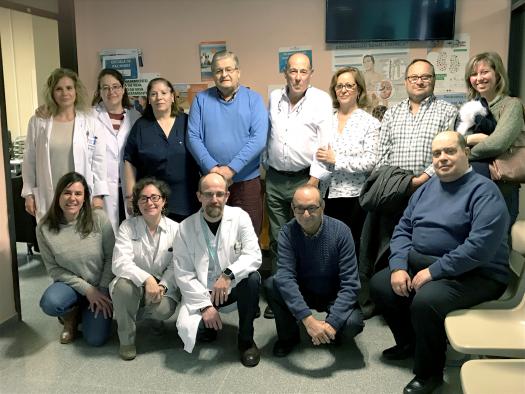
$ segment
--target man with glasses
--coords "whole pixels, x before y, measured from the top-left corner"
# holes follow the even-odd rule
[[[280,228],[292,218],[290,206],[294,189],[307,182],[317,187],[320,178],[327,174],[326,168],[314,158],[319,147],[326,148],[330,140],[333,112],[330,96],[325,92],[311,86],[310,81],[313,71],[309,57],[301,52],[289,56],[284,74],[287,84],[285,88],[272,91],[269,98],[270,117],[270,132],[265,156],[266,178],[266,198],[270,228],[270,247],[272,254],[273,265],[272,269],[275,273],[277,241]],[[271,310],[267,308],[264,314],[265,318],[274,318]]]
[[[262,222],[262,208],[260,176],[259,172],[260,154],[266,144],[268,129],[268,116],[261,95],[239,84],[240,76],[239,61],[234,53],[227,51],[219,51],[213,57],[211,65],[215,86],[197,94],[192,103],[188,126],[188,147],[204,174],[211,172],[219,173],[227,180],[230,191],[229,205],[241,207],[250,215],[256,234],[260,233]]]
[[[223,325],[219,312],[220,308],[237,302],[239,318],[238,347],[242,365],[249,367],[255,367],[260,361],[260,352],[253,340],[254,330],[253,323],[258,309],[260,282],[260,276],[257,270],[261,266],[262,259],[257,237],[248,214],[238,207],[225,206],[229,196],[226,179],[219,173],[210,173],[200,178],[197,196],[202,206],[201,210],[182,222],[174,242],[174,252],[175,278],[182,295],[182,303],[177,322],[178,333],[184,343],[184,349],[191,353],[196,341],[209,342],[215,340]]]
[[[284,225],[279,235],[277,272],[264,283],[268,302],[274,313],[278,339],[273,348],[273,354],[277,357],[283,357],[289,354],[300,341],[298,321],[302,323],[315,346],[334,342],[339,343],[343,335],[352,338],[362,331],[364,325],[361,312],[357,304],[357,296],[360,285],[352,235],[349,228],[339,220],[323,215],[324,202],[317,187],[307,184],[300,187],[295,191],[291,207],[296,217]],[[327,313],[325,320],[314,316],[311,309]]]

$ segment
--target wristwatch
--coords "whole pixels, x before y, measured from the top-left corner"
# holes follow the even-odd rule
[[[222,272],[225,276],[229,277],[229,279],[233,281],[235,278],[235,276],[232,271],[228,268],[227,268]]]

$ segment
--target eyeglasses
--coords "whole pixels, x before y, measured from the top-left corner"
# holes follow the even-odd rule
[[[101,90],[105,93],[112,92],[117,92],[121,90],[122,89],[122,85],[120,85],[114,84],[116,85],[107,86],[109,85],[104,85],[99,89]]]
[[[294,213],[299,214],[304,214],[305,211],[308,211],[309,215],[310,214],[314,213],[321,207],[317,205],[307,206],[309,207],[296,206],[292,204],[292,206]]]
[[[415,75],[407,76],[406,79],[407,80],[411,83],[413,84],[417,83],[417,82],[420,78],[422,82],[427,83],[431,81],[434,77],[433,75],[428,74],[425,74],[421,75]]]
[[[162,197],[163,196],[161,196],[157,194],[153,194],[150,196],[145,196],[143,195],[138,198],[138,203],[143,204],[147,203],[148,200],[150,200],[154,203],[159,202]]]
[[[217,76],[221,76],[224,72],[225,73],[229,75],[230,75],[235,71],[239,69],[237,67],[233,68],[231,67],[227,67],[223,69],[217,69],[212,72]]]
[[[293,76],[297,76],[295,75],[299,74],[302,76],[307,76],[310,72],[310,70],[306,69],[300,69],[300,70],[292,68],[293,69],[289,69],[286,71],[289,75]]]
[[[201,194],[204,198],[208,199],[212,199],[214,196],[218,198],[219,199],[223,198],[226,196],[226,192],[218,191],[220,192],[201,192]]]
[[[348,91],[354,91],[357,89],[357,85],[356,83],[352,84],[350,83],[347,83],[343,84],[339,84],[335,85],[335,89],[336,91],[340,91],[344,88]]]

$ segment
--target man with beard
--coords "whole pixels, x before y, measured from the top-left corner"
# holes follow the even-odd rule
[[[196,340],[203,342],[210,342],[216,339],[217,333],[223,327],[219,312],[220,308],[237,302],[239,317],[238,346],[243,366],[254,367],[260,362],[260,352],[253,340],[254,331],[253,324],[258,307],[260,283],[261,279],[257,269],[261,266],[262,259],[257,237],[248,214],[240,208],[225,206],[229,196],[226,179],[218,173],[210,173],[200,178],[197,196],[202,205],[201,210],[188,218],[181,223],[174,244],[175,279],[182,295],[181,309],[177,321],[178,332],[184,343],[184,350],[192,352]]]

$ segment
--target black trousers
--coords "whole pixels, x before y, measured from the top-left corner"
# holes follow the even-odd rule
[[[224,307],[237,301],[237,306],[239,318],[239,327],[238,340],[239,344],[251,344],[253,340],[254,330],[253,324],[258,308],[261,278],[259,272],[256,271],[249,274],[249,276],[241,281],[233,288],[228,296],[228,301],[219,307]],[[205,328],[203,321],[201,320],[198,330],[200,332],[207,330],[216,331],[214,330]]]
[[[297,321],[288,308],[278,288],[275,286],[274,277],[272,276],[265,281],[264,286],[268,303],[274,313],[277,332],[279,340],[284,341],[295,341],[300,338],[299,327]],[[359,307],[355,305],[354,309],[345,323],[337,332],[337,336],[342,337],[347,337],[352,338],[361,332],[364,326],[362,313]],[[307,294],[303,294],[304,299],[309,307],[321,312],[327,312],[335,300],[329,302],[325,302]]]
[[[498,298],[505,289],[505,285],[472,271],[457,277],[426,282],[417,292],[412,291],[409,297],[398,296],[392,289],[390,280],[391,276],[390,269],[386,268],[373,276],[370,283],[370,294],[377,307],[384,317],[398,345],[415,343],[414,367],[413,371],[416,376],[423,378],[442,375],[446,356],[446,334],[444,326],[444,320],[448,313],[455,310],[469,308],[483,302]]]

